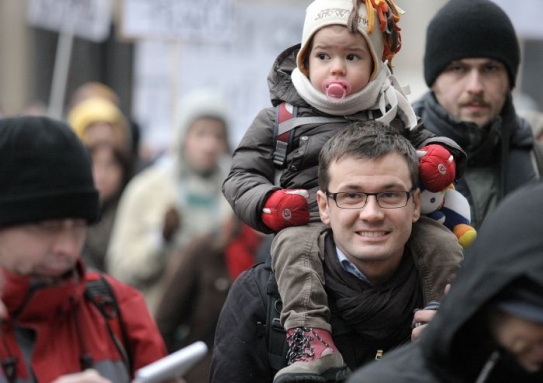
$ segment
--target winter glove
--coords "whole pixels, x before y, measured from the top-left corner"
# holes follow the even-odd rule
[[[417,151],[419,159],[419,177],[424,187],[432,192],[439,192],[455,181],[456,175],[456,166],[452,154],[443,146],[432,144],[433,145],[428,145]]]
[[[174,207],[170,207],[166,212],[164,217],[162,234],[165,241],[168,242],[172,239],[174,234],[180,227],[181,222],[179,213]]]
[[[285,189],[276,191],[269,196],[265,203],[261,217],[265,225],[273,231],[278,232],[285,227],[306,225],[309,221],[309,211],[307,199],[309,198],[309,194],[307,190],[301,189]]]

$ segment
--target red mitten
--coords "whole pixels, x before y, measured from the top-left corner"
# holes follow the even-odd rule
[[[276,191],[269,196],[265,203],[261,217],[265,225],[274,231],[277,232],[286,227],[293,226],[300,226],[309,223],[309,211],[307,199],[309,198],[309,194],[307,190],[301,189],[284,189]]]
[[[456,166],[452,154],[443,146],[432,144],[433,145],[428,145],[417,151],[419,158],[419,177],[426,189],[432,192],[437,192],[442,190],[450,184],[453,183],[456,177]]]

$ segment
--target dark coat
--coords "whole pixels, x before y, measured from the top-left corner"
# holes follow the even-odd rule
[[[421,118],[426,128],[434,134],[452,139],[465,151],[468,157],[467,166],[463,177],[459,179],[456,186],[457,190],[467,198],[471,207],[471,225],[478,229],[488,213],[494,209],[503,197],[520,186],[536,178],[536,174],[532,160],[531,153],[534,141],[530,127],[526,122],[516,115],[511,99],[507,99],[500,116],[487,127],[481,128],[474,123],[456,121],[438,104],[432,92],[429,92],[414,104],[415,113]]]
[[[158,304],[155,315],[157,325],[165,341],[169,353],[198,341],[203,341],[212,351],[216,325],[218,320],[220,311],[225,301],[234,277],[228,270],[226,256],[226,250],[228,246],[235,246],[234,249],[242,249],[235,254],[253,262],[248,267],[254,264],[254,256],[261,242],[261,237],[251,229],[247,227],[241,228],[238,224],[231,234],[225,230],[204,235],[197,238],[179,252],[170,264],[164,287],[164,292]],[[204,360],[188,373],[185,377],[186,383],[202,383],[208,381],[211,356],[211,350]]]
[[[372,363],[358,371],[349,379],[349,383],[365,382],[380,383],[475,383],[489,357],[498,348],[488,334],[486,321],[481,320],[485,309],[491,304],[494,297],[513,281],[521,277],[529,278],[543,288],[543,239],[541,221],[543,214],[543,183],[527,186],[507,197],[489,217],[479,232],[476,242],[467,250],[466,258],[453,283],[450,292],[442,304],[438,314],[423,333],[420,341],[398,349],[387,355],[377,363]],[[504,352],[501,357],[487,379],[487,383],[510,382],[543,382],[543,372],[528,376]]]

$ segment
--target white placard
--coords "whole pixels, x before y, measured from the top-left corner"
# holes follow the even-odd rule
[[[492,0],[496,3],[507,13],[513,24],[519,38],[542,39],[543,37],[543,24],[541,21],[541,15],[543,12],[543,2],[540,0],[523,0],[520,2],[509,0]]]
[[[207,345],[203,341],[198,341],[194,343],[168,355],[163,358],[137,370],[135,374],[135,380],[131,383],[157,383],[168,382],[183,376],[187,373],[203,359],[208,351]]]
[[[90,40],[96,42],[102,42],[109,36],[111,24],[112,10],[112,0],[29,0],[27,16],[27,20],[31,25],[53,31],[69,33],[81,38]]]
[[[282,5],[236,5],[234,40],[229,43],[204,44],[185,42],[180,44],[150,41],[137,42],[135,53],[135,72],[133,108],[135,119],[141,124],[143,140],[155,151],[165,150],[171,140],[173,109],[172,97],[181,98],[189,92],[201,87],[214,87],[226,96],[231,110],[230,142],[235,148],[258,112],[263,108],[271,106],[267,77],[277,55],[290,46],[300,42],[306,7]],[[178,60],[178,68],[172,76],[172,63]]]
[[[122,14],[121,33],[124,37],[133,38],[153,38],[190,40],[194,39],[209,40],[219,40],[224,41],[231,38],[233,25],[232,18],[232,7],[231,0],[124,0]]]

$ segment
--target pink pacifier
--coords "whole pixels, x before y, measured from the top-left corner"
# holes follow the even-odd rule
[[[341,101],[350,93],[351,89],[351,85],[347,81],[341,80],[324,80],[322,83],[321,88],[323,92],[327,97],[329,101],[333,102],[337,102]]]

